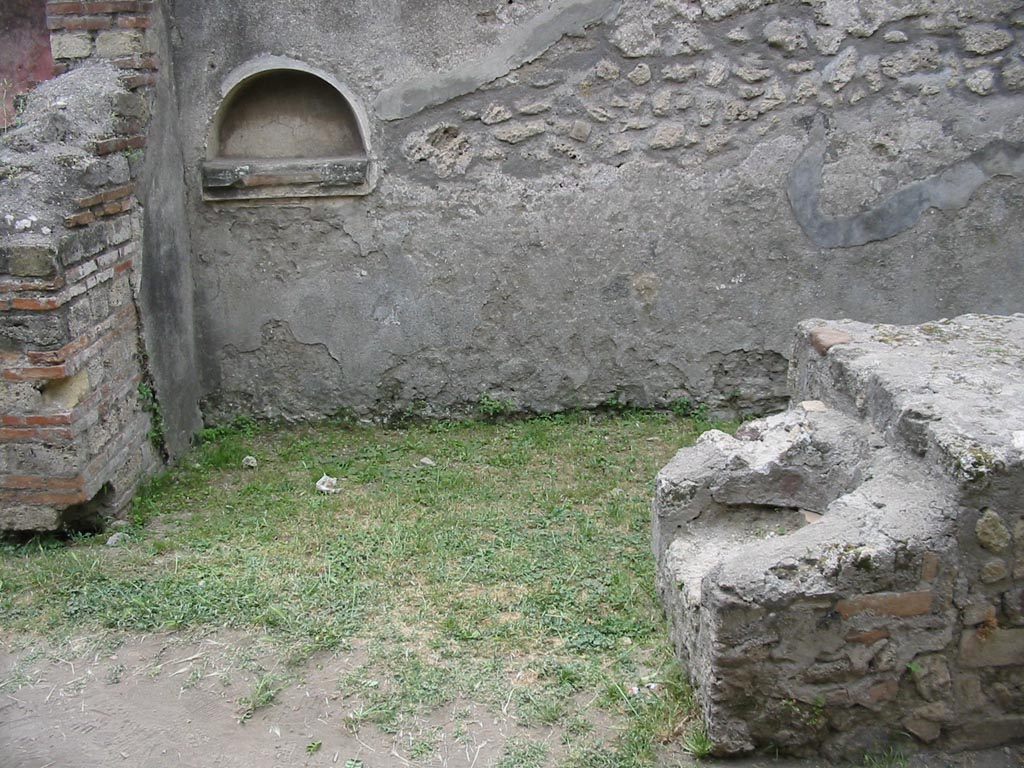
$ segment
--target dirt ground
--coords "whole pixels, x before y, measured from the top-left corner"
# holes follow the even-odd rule
[[[297,680],[243,722],[241,701],[274,663],[257,638],[242,635],[193,637],[164,634],[131,638],[113,647],[104,637],[81,637],[57,652],[40,653],[20,638],[0,638],[0,768],[107,768],[124,765],[133,768],[275,768],[279,766],[334,766],[368,768],[417,765],[486,768],[499,763],[507,740],[518,737],[549,741],[551,761],[558,762],[558,730],[527,730],[480,707],[458,702],[432,714],[424,725],[435,736],[432,753],[411,761],[412,734],[387,734],[365,723],[355,732],[345,721],[361,703],[339,692],[339,680],[366,661],[360,648],[308,661],[301,669]],[[1018,768],[1024,765],[1024,746],[955,755],[925,754],[912,757],[907,768]],[[739,761],[700,761],[709,768],[815,768],[826,763],[755,758]],[[669,752],[660,760],[660,768],[684,768],[698,764],[688,757]]]
[[[0,692],[0,768],[107,768],[121,765],[133,768],[181,767],[200,768],[270,768],[278,766],[345,766],[348,760],[361,767],[416,765],[482,768],[497,763],[510,731],[525,732],[509,721],[469,707],[452,705],[433,714],[425,725],[436,730],[436,749],[430,758],[412,763],[400,753],[408,751],[407,734],[385,734],[372,725],[362,725],[355,734],[344,720],[359,703],[340,695],[338,681],[365,661],[359,649],[310,661],[303,665],[299,679],[242,723],[240,699],[252,693],[254,683],[271,665],[261,656],[258,641],[240,636],[182,640],[170,634],[133,638],[110,652],[91,648],[87,637],[67,648],[66,658],[40,657],[0,640]],[[461,709],[456,732],[454,710]]]

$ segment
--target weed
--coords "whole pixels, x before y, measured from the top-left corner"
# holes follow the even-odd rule
[[[479,396],[476,408],[477,412],[483,417],[491,419],[497,419],[509,416],[515,412],[516,407],[512,400],[497,398],[483,391]]]
[[[506,743],[503,755],[497,764],[497,768],[540,768],[544,765],[548,752],[548,746],[542,743],[518,738],[512,738]]]
[[[680,745],[684,752],[698,758],[709,756],[712,752],[714,745],[708,736],[703,724],[697,724],[687,730],[681,738]]]
[[[705,422],[709,419],[709,410],[707,404],[699,401],[695,401],[685,398],[680,398],[672,402],[669,407],[674,416],[685,419],[692,419]]]
[[[139,401],[142,408],[150,417],[150,429],[147,434],[148,439],[159,452],[164,452],[165,425],[162,408],[150,383],[144,380],[139,383],[138,390]]]
[[[908,761],[907,757],[901,749],[895,746],[891,746],[883,752],[867,754],[864,758],[862,764],[863,768],[906,768]]]
[[[120,682],[126,670],[125,664],[115,664],[108,669],[106,677],[106,683],[114,685]]]
[[[313,741],[306,745],[305,750],[306,754],[314,754],[320,751],[322,747],[322,741],[318,740]]]
[[[241,709],[239,717],[240,722],[247,722],[259,710],[271,705],[283,686],[283,681],[274,674],[268,673],[259,677],[254,684],[249,694],[240,698],[239,702]]]

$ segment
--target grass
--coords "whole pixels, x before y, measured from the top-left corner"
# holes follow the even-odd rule
[[[0,546],[0,622],[9,632],[67,637],[82,632],[230,629],[267,636],[281,660],[240,702],[242,720],[269,705],[314,653],[343,650],[358,641],[366,662],[338,681],[340,693],[353,704],[346,724],[353,730],[372,725],[387,733],[414,734],[407,755],[426,760],[434,739],[424,718],[445,706],[467,701],[524,727],[558,732],[557,748],[524,737],[507,740],[501,766],[561,765],[571,768],[650,766],[657,743],[674,732],[700,749],[700,733],[677,725],[694,720],[689,692],[676,670],[653,585],[653,564],[649,549],[649,503],[654,475],[673,453],[709,426],[702,419],[627,411],[611,415],[569,414],[510,422],[439,423],[387,429],[336,423],[280,429],[245,422],[205,433],[203,443],[174,470],[150,482],[131,508],[131,539],[117,549],[105,548],[102,535],[62,542],[46,539]],[[323,473],[338,477],[341,494],[317,494],[313,486]],[[241,468],[246,454],[259,458],[258,470]]]

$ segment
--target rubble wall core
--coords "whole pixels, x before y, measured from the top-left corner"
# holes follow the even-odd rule
[[[807,321],[799,325],[790,373],[793,406],[781,414],[745,424],[734,437],[713,430],[679,453],[658,475],[653,510],[653,540],[659,588],[677,651],[692,678],[715,751],[726,755],[768,747],[798,754],[824,753],[833,758],[861,755],[909,734],[918,742],[956,749],[988,747],[1024,739],[1024,382],[1024,314],[1011,317],[969,315],[919,326],[870,325],[856,322]]]

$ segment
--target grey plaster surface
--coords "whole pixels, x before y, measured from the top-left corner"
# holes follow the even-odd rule
[[[190,449],[193,435],[203,426],[199,409],[199,376],[195,344],[193,275],[191,257],[191,239],[185,205],[184,178],[180,171],[183,162],[173,70],[169,64],[160,72],[144,167],[138,188],[144,213],[143,256],[140,266],[139,299],[149,370],[154,380],[163,416],[165,447],[173,458]],[[153,14],[155,34],[159,36],[162,51],[168,50],[169,43],[163,14],[158,11]]]
[[[1024,129],[1019,91],[1000,85],[983,97],[965,86],[968,68],[1011,69],[1018,42],[987,60],[965,51],[951,23],[1008,25],[1009,5],[979,7],[773,3],[595,3],[497,2],[304,4],[255,0],[244,7],[173,0],[174,56],[191,238],[204,408],[215,420],[248,410],[271,416],[308,419],[351,407],[360,414],[467,412],[484,392],[530,411],[593,406],[613,398],[642,405],[704,399],[720,414],[781,408],[792,325],[810,315],[907,324],[972,311],[1007,313],[1023,310],[1024,181],[1015,176]],[[203,201],[201,168],[226,83],[281,55],[331,77],[365,114],[377,182],[363,197],[228,204]],[[396,96],[421,80],[429,85],[405,118]],[[563,10],[598,19],[606,5],[610,13],[573,35]],[[799,190],[791,206],[790,179],[795,167]]]
[[[557,0],[549,9],[539,14],[517,31],[515,35],[487,54],[486,58],[467,62],[448,72],[423,76],[406,83],[394,86],[380,94],[374,104],[377,115],[383,120],[395,120],[412,116],[428,107],[439,105],[466,94],[538,58],[565,35],[580,34],[588,27],[617,10],[621,0]]]
[[[812,144],[796,163],[789,177],[788,195],[796,218],[807,235],[818,245],[830,248],[856,246],[890,238],[913,227],[924,213],[931,208],[953,211],[963,208],[981,185],[998,175],[1019,177],[1024,173],[1024,147],[997,139],[966,159],[929,178],[909,183],[865,212],[848,216],[831,217],[822,213],[820,204],[822,171],[827,151],[824,122],[818,118],[811,133]]]

